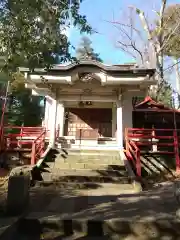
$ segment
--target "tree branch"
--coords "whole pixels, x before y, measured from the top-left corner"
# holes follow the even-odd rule
[[[126,24],[116,21],[106,21],[109,23],[113,24],[114,26],[117,25],[121,25],[122,27],[126,27],[130,29],[131,27],[132,29],[132,30],[136,32],[143,42],[145,40],[142,38],[141,31],[136,28],[135,27],[128,24]]]
[[[140,58],[142,64],[144,63],[143,54],[141,50],[137,47],[136,42],[138,42],[137,40],[133,39],[134,35],[134,32],[144,43],[144,40],[142,36],[140,31],[136,28],[134,26],[134,22],[132,14],[132,8],[130,8],[130,16],[128,17],[129,21],[129,23],[122,23],[117,21],[113,21],[109,22],[120,32],[120,36],[124,39],[123,40],[119,40],[118,43],[123,51],[126,52],[132,56],[137,60],[137,56],[130,51],[129,52],[130,47],[134,52],[136,52]]]
[[[159,24],[160,22],[159,26],[160,24],[160,29],[164,28],[163,27],[164,13],[166,7],[167,1],[168,0],[162,0],[162,3],[160,11],[160,20]]]
[[[144,12],[139,9],[135,7],[133,7],[135,10],[137,14],[138,14],[142,24],[143,28],[147,34],[148,39],[151,43],[152,42],[153,45],[156,50],[156,46],[153,41],[153,37],[150,30],[147,20],[144,14]]]
[[[124,52],[130,55],[136,60],[137,60],[137,58],[133,53],[128,50],[128,46],[123,46],[125,47],[119,46],[124,44],[123,43],[122,44],[119,40],[118,43],[121,44],[117,47],[119,48]]]
[[[170,31],[170,33],[166,39],[165,40],[163,44],[159,50],[158,53],[162,51],[167,45],[169,41],[175,32],[178,28],[179,26],[180,28],[180,20],[179,22],[175,27],[174,29]]]

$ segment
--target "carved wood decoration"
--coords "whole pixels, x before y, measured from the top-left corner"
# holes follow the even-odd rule
[[[93,73],[79,73],[78,76],[80,81],[87,83],[89,82],[90,84],[91,82],[95,77]]]

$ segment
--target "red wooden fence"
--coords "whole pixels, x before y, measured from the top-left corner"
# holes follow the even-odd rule
[[[170,154],[175,156],[176,166],[176,171],[180,171],[180,159],[179,155],[180,139],[180,131],[179,129],[173,130],[175,129],[153,129],[131,128],[127,128],[125,131],[126,155],[127,154],[128,159],[132,161],[135,167],[137,176],[141,177],[141,160],[140,158],[143,147],[151,147],[151,149],[154,145],[157,149],[156,153],[161,154]],[[167,149],[162,149],[162,148],[166,148]],[[150,150],[148,149],[148,151],[152,151]]]
[[[30,151],[31,153],[31,164],[36,164],[37,161],[41,156],[45,150],[45,140],[47,132],[44,127],[30,127],[10,126],[5,126],[1,131],[1,139],[0,150],[3,151],[10,151],[23,150]]]

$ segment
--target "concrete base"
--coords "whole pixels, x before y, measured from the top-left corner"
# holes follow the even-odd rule
[[[63,148],[70,149],[85,150],[114,150],[112,151],[117,150],[122,150],[122,148],[116,145],[106,145],[102,144],[94,145],[85,145],[81,144],[65,145],[66,146],[59,144],[58,144],[55,146],[59,149]]]
[[[112,138],[100,138],[96,140],[76,140],[76,139],[69,136],[65,136],[61,138],[59,138],[59,139],[57,144],[56,144],[58,148],[81,149],[96,149],[103,150],[105,149],[112,150],[110,149],[115,150],[120,149],[123,147],[118,146],[116,139]]]

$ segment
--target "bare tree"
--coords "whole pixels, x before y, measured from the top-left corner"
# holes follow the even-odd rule
[[[144,65],[147,60],[146,52],[147,50],[147,40],[143,35],[141,29],[140,29],[136,26],[137,24],[137,19],[134,13],[136,13],[135,12],[132,7],[129,7],[129,11],[127,16],[125,17],[126,21],[125,23],[120,21],[117,21],[113,19],[111,22],[118,32],[116,40],[116,46],[126,53],[127,53],[137,62],[141,65]]]
[[[170,46],[170,42],[174,36],[176,32],[180,32],[180,19],[172,24],[168,29],[167,26],[172,17],[174,12],[171,8],[171,12],[165,19],[165,15],[167,7],[167,0],[161,0],[161,5],[159,11],[154,11],[156,14],[156,19],[153,21],[148,20],[147,16],[142,10],[137,8],[134,6],[129,7],[129,14],[127,19],[125,23],[120,21],[110,21],[113,25],[119,32],[118,38],[116,42],[118,47],[125,52],[129,54],[143,67],[156,68],[157,72],[156,76],[158,81],[158,85],[156,88],[156,96],[158,96],[165,83],[167,88],[169,84],[165,79],[164,73],[172,66],[164,67],[164,58],[166,53],[166,49]]]

